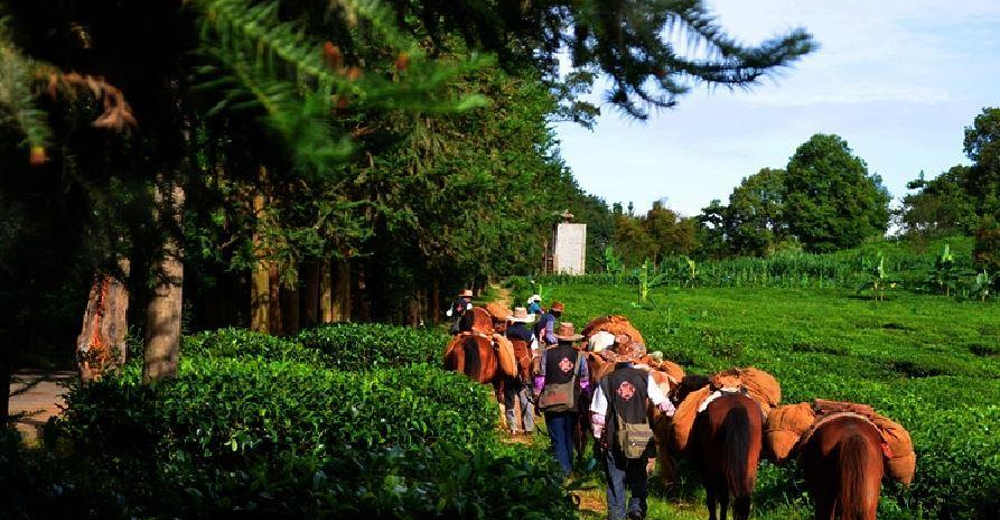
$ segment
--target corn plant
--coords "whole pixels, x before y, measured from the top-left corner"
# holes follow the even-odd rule
[[[682,257],[686,264],[687,268],[685,272],[686,274],[686,286],[690,287],[694,287],[700,275],[697,262],[686,255]]]

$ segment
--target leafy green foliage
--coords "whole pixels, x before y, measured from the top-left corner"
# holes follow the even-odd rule
[[[866,260],[863,269],[863,273],[867,278],[858,289],[859,293],[866,291],[870,292],[874,300],[884,300],[886,291],[895,287],[898,282],[891,278],[886,267],[886,263],[884,255],[880,252],[874,260]]]
[[[302,331],[293,339],[306,347],[322,352],[325,357],[325,365],[336,369],[357,371],[399,366],[418,363],[439,364],[448,338],[438,330],[424,330],[378,324],[336,324]]]
[[[817,134],[797,149],[786,169],[784,196],[784,215],[790,231],[808,251],[825,252],[857,246],[866,239],[883,234],[887,228],[889,195],[877,175],[869,175],[864,161],[853,155],[846,142],[838,136]]]

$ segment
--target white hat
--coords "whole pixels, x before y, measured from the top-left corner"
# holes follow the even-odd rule
[[[539,302],[542,300],[541,299],[540,295],[536,294],[534,294],[529,298],[528,302]]]
[[[615,343],[615,335],[605,331],[599,331],[588,338],[588,342],[589,350],[595,352],[599,352],[612,347]]]

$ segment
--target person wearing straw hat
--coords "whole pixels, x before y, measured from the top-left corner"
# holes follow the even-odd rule
[[[535,294],[528,299],[527,304],[528,302],[527,312],[532,315],[538,315],[543,314],[543,310],[540,304],[541,300],[541,295]]]
[[[512,343],[518,367],[519,376],[506,378],[504,384],[504,402],[506,423],[512,435],[523,433],[530,436],[534,430],[534,407],[528,395],[528,390],[530,383],[530,370],[531,360],[537,348],[538,342],[533,332],[527,328],[526,324],[531,323],[534,317],[528,313],[524,307],[517,307],[507,319],[510,324],[505,331],[505,335]],[[522,428],[518,430],[515,415],[515,399],[520,406]]]
[[[446,316],[450,318],[452,322],[451,329],[451,334],[457,334],[460,329],[460,324],[462,315],[473,307],[471,301],[473,297],[473,292],[469,289],[464,289],[458,296],[446,312]]]
[[[534,327],[534,331],[540,342],[546,345],[552,346],[558,343],[555,333],[555,324],[557,320],[561,316],[564,311],[564,304],[559,301],[553,302],[549,311],[541,316]]]
[[[632,342],[618,343],[613,359],[616,367],[597,386],[590,406],[592,431],[602,452],[607,484],[608,520],[621,520],[625,518],[632,520],[641,520],[646,517],[648,488],[647,475],[647,460],[655,455],[655,445],[647,413],[647,406],[649,401],[668,417],[674,414],[674,406],[663,394],[649,372],[633,366],[645,354],[645,346]],[[632,496],[626,503],[626,491]]]
[[[542,351],[539,367],[539,372],[534,379],[534,388],[539,408],[543,411],[547,428],[555,456],[563,471],[564,475],[568,477],[572,469],[573,453],[573,435],[578,417],[578,406],[580,395],[589,388],[589,376],[586,358],[573,345],[584,337],[576,333],[572,323],[563,322],[554,336],[558,344]]]

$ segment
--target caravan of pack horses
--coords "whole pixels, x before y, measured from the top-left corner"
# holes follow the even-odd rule
[[[582,460],[589,448],[606,474],[608,518],[644,519],[647,513],[648,478],[658,469],[660,482],[667,488],[678,482],[677,459],[689,460],[705,490],[709,519],[749,520],[758,467],[763,458],[778,464],[799,464],[814,500],[816,520],[875,520],[884,475],[908,487],[916,472],[916,456],[907,429],[864,404],[817,399],[811,402],[783,405],[780,382],[765,371],[754,367],[736,367],[711,374],[687,374],[683,367],[646,345],[642,335],[624,315],[594,317],[578,334],[573,323],[557,322],[566,306],[554,301],[547,313],[540,305],[540,297],[534,296],[527,302],[541,312],[537,315],[520,306],[512,310],[494,302],[481,307],[471,306],[471,291],[464,291],[466,308],[456,315],[457,332],[444,351],[445,368],[492,386],[505,411],[503,427],[513,436],[534,434],[533,415],[543,415],[554,455],[567,478],[573,470],[574,458]]]

